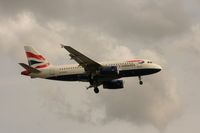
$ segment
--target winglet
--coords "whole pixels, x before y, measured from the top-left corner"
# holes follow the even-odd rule
[[[63,48],[66,46],[64,44],[60,44],[62,49]]]

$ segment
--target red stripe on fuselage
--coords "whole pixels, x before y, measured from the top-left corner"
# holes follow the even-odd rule
[[[45,60],[45,58],[41,55],[36,55],[30,52],[26,52],[27,57],[30,58],[35,58],[39,60]]]
[[[145,60],[130,60],[127,62],[143,62]]]

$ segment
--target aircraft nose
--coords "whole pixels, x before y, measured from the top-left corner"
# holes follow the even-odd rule
[[[158,72],[162,70],[162,67],[159,65],[155,64],[155,68],[157,71]]]

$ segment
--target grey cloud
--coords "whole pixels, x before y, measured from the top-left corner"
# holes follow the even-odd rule
[[[160,129],[162,129],[168,125],[170,121],[174,119],[179,116],[180,107],[181,107],[179,96],[177,94],[176,89],[177,86],[173,83],[174,81],[170,79],[172,77],[168,76],[164,71],[161,76],[154,76],[150,78],[143,77],[145,78],[143,79],[145,83],[146,84],[142,87],[139,86],[137,80],[135,79],[131,79],[124,81],[126,82],[126,86],[125,90],[122,90],[125,92],[120,92],[106,93],[102,94],[104,95],[102,99],[106,107],[106,112],[107,116],[106,119],[109,120],[124,119],[139,125],[148,124],[150,123],[156,127]],[[113,93],[114,93],[116,94],[114,96]]]
[[[84,1],[75,0],[77,1],[71,0],[64,1],[62,0],[54,2],[55,1],[20,1],[18,2],[10,0],[8,1],[2,1],[1,4],[4,10],[10,9],[12,12],[21,12],[25,10],[32,12],[36,15],[38,19],[41,19],[41,21],[45,26],[45,22],[54,19],[61,20],[74,25],[79,26],[87,27],[95,29],[98,29],[103,32],[106,32],[116,37],[121,38],[137,38],[144,37],[148,40],[161,38],[169,36],[173,36],[181,33],[188,29],[189,23],[189,17],[183,6],[182,1],[175,1],[169,0],[161,2],[156,0],[150,1],[144,0],[140,2],[130,2],[129,0],[121,1],[117,0],[117,1],[112,0],[106,1],[82,0]]]

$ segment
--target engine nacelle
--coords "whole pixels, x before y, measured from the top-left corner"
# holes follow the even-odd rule
[[[111,81],[107,81],[103,83],[103,88],[108,89],[120,89],[124,88],[123,81],[124,80],[113,80]]]
[[[99,71],[100,74],[103,75],[117,75],[119,72],[117,68],[117,66],[107,66],[105,67],[101,67]]]

